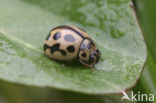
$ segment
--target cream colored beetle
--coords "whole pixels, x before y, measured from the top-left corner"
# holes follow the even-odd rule
[[[99,59],[100,59],[101,55],[100,51],[98,50],[95,44],[88,34],[84,31],[74,26],[58,26],[51,30],[47,37],[46,38],[44,45],[44,51],[46,55],[50,58],[61,61],[71,61],[75,59],[79,59],[80,62],[84,65],[92,69],[94,65],[94,64],[98,63]]]

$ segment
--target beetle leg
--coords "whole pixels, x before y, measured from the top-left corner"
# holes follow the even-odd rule
[[[80,62],[81,63],[89,68],[93,71],[97,70],[95,69],[97,68],[94,68],[93,64],[90,65],[86,63],[81,60],[79,60]]]

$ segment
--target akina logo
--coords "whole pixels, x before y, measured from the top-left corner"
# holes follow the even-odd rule
[[[131,95],[129,97],[125,91],[121,92],[123,93],[123,97],[121,99],[122,102],[125,98],[125,100],[134,101],[139,101],[143,102],[154,101],[155,99],[155,98],[154,94],[142,94],[142,93],[138,91],[139,92],[135,93],[133,91],[129,94]]]

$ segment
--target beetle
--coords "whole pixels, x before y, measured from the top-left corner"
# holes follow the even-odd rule
[[[93,67],[99,60],[101,56],[101,52],[98,49],[95,43],[87,33],[83,30],[75,26],[69,26],[63,25],[65,26],[58,26],[52,29],[49,33],[45,40],[44,45],[44,52],[49,58],[61,61],[71,61],[77,59],[84,65],[92,69],[93,69]]]

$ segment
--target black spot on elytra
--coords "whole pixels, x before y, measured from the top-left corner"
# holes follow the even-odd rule
[[[86,53],[82,53],[81,55],[84,59],[86,57]]]
[[[66,51],[62,50],[61,51],[60,50],[61,54],[65,56],[66,55]]]
[[[54,44],[51,48],[50,46],[50,50],[52,54],[56,51],[59,51],[60,44],[58,43],[56,44]]]
[[[58,40],[61,36],[61,33],[60,32],[56,32],[54,36],[53,37],[54,40]]]
[[[72,53],[73,52],[75,51],[75,47],[73,46],[68,46],[67,48],[68,52]]]
[[[68,34],[64,36],[64,39],[68,42],[74,42],[75,40],[75,39],[72,35]]]
[[[48,47],[49,49],[49,46],[45,44],[44,45],[44,52]]]
[[[60,51],[62,55],[66,56],[64,55],[66,55],[66,51],[59,49],[60,45],[61,44],[57,43],[53,45],[50,49],[50,50],[52,54],[56,51]]]
[[[51,34],[52,33],[49,33],[46,38],[46,40],[48,40]]]
[[[66,51],[59,49],[60,45],[61,44],[57,43],[52,46],[48,46],[47,44],[44,44],[44,52],[48,47],[50,50],[51,54],[52,54],[56,51],[60,51],[62,55],[66,56],[64,55],[66,55]]]

